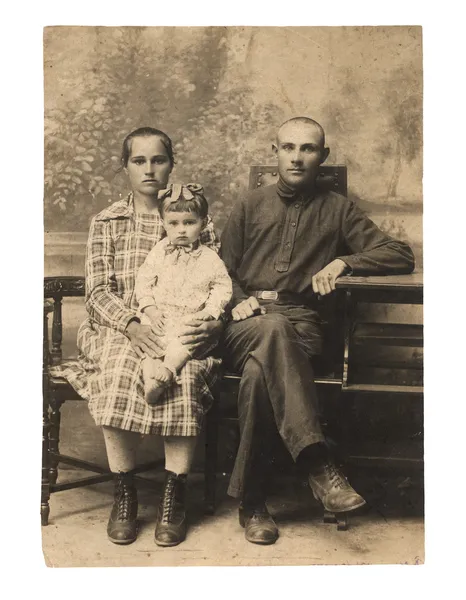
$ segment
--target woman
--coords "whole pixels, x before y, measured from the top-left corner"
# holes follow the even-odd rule
[[[164,440],[166,474],[164,488],[157,516],[155,542],[162,546],[172,546],[184,541],[186,533],[185,487],[204,413],[212,401],[211,389],[217,376],[219,361],[212,357],[196,360],[203,350],[217,341],[223,328],[221,321],[191,321],[181,333],[182,341],[194,357],[182,374],[182,385],[172,386],[165,392],[164,401],[154,406],[145,402],[141,363],[144,356],[156,358],[162,353],[161,337],[163,332],[155,327],[141,323],[137,316],[137,303],[133,288],[137,271],[154,245],[166,235],[158,211],[157,193],[166,186],[174,164],[172,142],[164,132],[150,128],[140,128],[131,133],[123,140],[122,167],[128,175],[132,190],[126,199],[118,201],[98,214],[91,223],[86,258],[86,306],[89,316],[81,326],[78,335],[79,367],[64,374],[81,396],[88,400],[90,412],[96,422],[103,430],[109,465],[115,479],[114,501],[107,529],[109,539],[116,544],[127,544],[135,541],[137,534],[137,494],[131,471],[136,467],[135,453],[143,434],[162,435]],[[210,218],[200,237],[203,243],[218,250],[218,242]]]

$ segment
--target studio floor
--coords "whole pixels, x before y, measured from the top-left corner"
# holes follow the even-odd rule
[[[106,526],[113,498],[112,484],[106,483],[52,494],[49,525],[42,528],[43,551],[46,564],[50,567],[180,566],[255,566],[302,565],[419,564],[424,563],[424,529],[422,479],[408,474],[385,475],[366,473],[352,482],[368,501],[367,511],[351,517],[348,531],[338,531],[335,524],[323,523],[322,512],[306,486],[290,477],[283,477],[277,482],[268,504],[280,530],[279,540],[272,546],[258,546],[247,542],[237,520],[237,501],[226,495],[226,477],[220,477],[218,484],[218,507],[214,516],[203,515],[203,478],[201,474],[190,475],[189,500],[190,525],[186,541],[175,548],[161,548],[155,545],[153,538],[157,504],[161,488],[160,474],[153,475],[155,490],[143,486],[139,491],[139,537],[133,544],[126,546],[113,545],[106,537]],[[81,474],[68,469],[59,475],[62,482]]]

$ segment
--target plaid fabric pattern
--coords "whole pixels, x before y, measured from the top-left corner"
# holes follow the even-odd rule
[[[181,384],[174,384],[165,391],[165,402],[152,407],[145,402],[141,360],[134,351],[128,339],[123,333],[128,323],[138,313],[134,288],[137,271],[154,245],[166,235],[159,214],[138,214],[134,213],[132,193],[125,199],[117,202],[97,215],[91,223],[86,255],[86,306],[89,316],[80,327],[78,334],[78,363],[66,366],[55,374],[65,377],[77,392],[88,401],[90,411],[97,425],[104,425],[146,434],[185,436],[197,435],[201,428],[203,415],[212,403],[211,389],[219,374],[220,360],[211,357],[189,361],[180,374]],[[201,242],[218,251],[219,243],[210,218],[208,224],[201,234]]]

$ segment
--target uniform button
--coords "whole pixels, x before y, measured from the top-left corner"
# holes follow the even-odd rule
[[[286,242],[285,246],[288,248],[288,246],[289,248],[291,244],[289,243],[291,242]]]
[[[295,204],[295,208],[298,209],[300,208],[300,204]]]
[[[292,227],[296,227],[296,222],[292,222],[291,225]]]

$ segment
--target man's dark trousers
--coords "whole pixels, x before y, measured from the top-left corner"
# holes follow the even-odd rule
[[[314,375],[310,357],[321,353],[322,344],[321,323],[319,316],[315,311],[303,306],[295,306],[266,302],[267,314],[248,318],[244,321],[232,322],[226,328],[224,337],[225,359],[227,367],[242,374],[239,390],[238,405],[240,432],[240,443],[228,490],[229,496],[242,497],[246,482],[259,482],[265,467],[264,458],[270,455],[270,440],[277,430],[294,461],[303,449],[310,445],[324,440],[318,416],[318,406]]]

